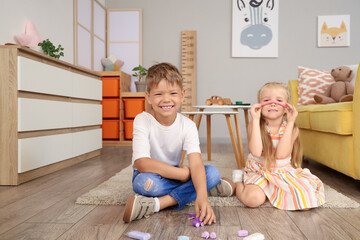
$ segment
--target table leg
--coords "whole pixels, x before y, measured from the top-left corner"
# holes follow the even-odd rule
[[[240,153],[241,164],[241,168],[243,168],[245,165],[244,160],[244,156],[243,145],[241,135],[240,122],[238,113],[234,115],[235,122],[235,126],[237,135],[238,145]]]
[[[211,161],[211,115],[207,115],[206,117],[207,123],[207,155],[208,161]]]
[[[229,130],[230,135],[232,143],[233,148],[234,150],[235,156],[237,163],[238,168],[240,169],[241,167],[241,163],[240,156],[238,148],[236,141],[234,130],[231,120],[231,118],[229,114],[226,114],[226,119]]]
[[[248,113],[248,109],[244,109],[244,114],[246,126],[246,130],[248,130],[249,120]]]
[[[196,125],[196,126],[199,131],[200,123],[202,118],[202,114],[200,114],[197,116]],[[201,112],[202,112],[205,110],[203,109],[198,110]]]

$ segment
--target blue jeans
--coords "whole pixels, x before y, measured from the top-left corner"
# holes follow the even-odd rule
[[[191,179],[186,182],[164,178],[158,174],[148,173],[141,173],[134,169],[132,181],[134,192],[144,196],[153,197],[159,197],[169,195],[173,197],[177,201],[178,205],[174,206],[173,208],[178,210],[185,206],[188,203],[196,199],[196,192],[193,183]],[[220,181],[220,174],[217,168],[213,166],[209,165],[205,165],[207,189],[208,192],[217,185]]]

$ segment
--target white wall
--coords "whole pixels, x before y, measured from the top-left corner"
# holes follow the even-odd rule
[[[181,68],[181,30],[197,30],[197,100],[200,105],[213,94],[231,98],[233,101],[240,100],[253,103],[256,101],[256,93],[260,86],[269,81],[279,81],[286,82],[290,79],[297,79],[297,65],[313,67],[321,69],[330,69],[341,65],[358,63],[360,50],[360,0],[326,0],[280,1],[279,14],[279,57],[271,59],[251,58],[231,58],[231,14],[232,0],[101,0],[100,2],[108,8],[143,8],[143,65],[148,68],[156,62],[167,61]],[[13,35],[24,32],[26,20],[31,20],[43,39],[48,38],[56,44],[61,44],[65,49],[65,56],[63,60],[73,64],[73,0],[0,0],[0,44],[14,42]],[[316,48],[316,42],[317,15],[342,15],[351,14],[351,46],[346,48]],[[225,120],[215,116],[212,130],[214,138],[223,139],[229,139]],[[200,136],[205,137],[205,122],[203,122],[200,130]],[[245,137],[245,127],[242,122],[243,139]]]
[[[46,39],[49,38],[57,47],[60,43],[64,49],[64,54],[65,56],[60,59],[70,63],[74,63],[73,15],[73,0],[11,0],[0,0],[0,44],[2,45],[6,43],[15,43],[14,36],[17,34],[25,32],[25,24],[28,19],[34,24],[42,39]]]
[[[197,98],[198,104],[203,104],[212,94],[231,98],[232,101],[240,100],[252,103],[256,102],[257,91],[266,81],[277,81],[286,82],[290,79],[297,79],[297,65],[313,67],[321,69],[330,69],[341,65],[358,63],[360,59],[360,1],[356,0],[324,0],[280,1],[279,12],[279,57],[270,59],[260,58],[231,58],[232,0],[106,0],[106,8],[143,8],[143,65],[148,68],[156,62],[167,61],[172,63],[181,69],[181,30],[197,30]],[[344,48],[317,48],[317,15],[343,15],[350,14],[351,20],[351,46]],[[213,116],[212,133],[214,138],[223,139],[229,139],[226,121],[219,116]],[[200,131],[200,137],[205,138],[205,121],[203,121]],[[246,138],[244,123],[242,125],[242,137]]]

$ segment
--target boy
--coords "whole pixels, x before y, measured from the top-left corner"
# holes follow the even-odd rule
[[[220,175],[216,167],[208,165],[204,166],[201,157],[199,143],[198,132],[194,122],[177,112],[183,102],[185,94],[182,84],[182,76],[176,67],[168,63],[160,63],[149,68],[146,80],[147,87],[146,99],[152,108],[150,112],[144,112],[136,116],[133,127],[133,152],[132,161],[134,172],[132,180],[133,184],[133,189],[137,194],[128,198],[125,208],[123,219],[126,223],[149,216],[158,211],[168,207],[180,209],[188,203],[195,199],[195,206],[196,216],[206,224],[216,223],[216,218],[208,200],[207,192],[213,188],[212,195],[231,196],[234,191],[234,184],[228,179],[220,179]],[[179,167],[183,150],[187,151],[190,166]]]

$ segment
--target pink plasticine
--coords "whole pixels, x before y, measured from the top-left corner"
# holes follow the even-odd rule
[[[273,101],[268,101],[261,103],[261,106],[263,106],[274,103],[275,104],[279,105],[285,108],[288,106],[284,103],[272,100]]]
[[[238,233],[239,238],[240,237],[244,237],[248,236],[248,231],[246,230],[239,230]]]

